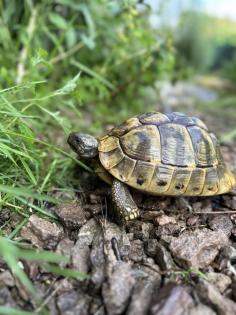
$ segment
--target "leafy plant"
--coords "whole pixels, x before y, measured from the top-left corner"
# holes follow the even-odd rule
[[[10,268],[26,287],[31,288],[31,284],[18,263],[22,258],[31,259],[29,253],[4,238],[16,239],[21,229],[26,223],[29,216],[34,212],[51,220],[55,220],[54,216],[48,209],[50,205],[56,202],[54,195],[56,191],[69,192],[73,195],[74,187],[80,184],[79,179],[73,177],[73,168],[75,163],[87,171],[91,171],[88,167],[71,155],[65,139],[72,129],[90,132],[97,135],[107,126],[119,122],[140,111],[156,108],[156,104],[150,96],[150,89],[157,95],[155,88],[156,80],[170,76],[175,62],[171,36],[164,31],[152,29],[149,22],[150,8],[139,1],[133,0],[113,1],[99,0],[95,1],[53,0],[47,1],[13,0],[0,2],[0,116],[0,208],[10,211],[10,222],[1,222],[2,245],[0,254],[4,257],[7,252],[6,262]],[[56,266],[44,266],[52,271],[65,277],[76,276],[76,271],[62,270]],[[50,262],[52,258],[39,252],[34,258],[39,261]],[[10,233],[5,230],[6,225],[10,226]]]

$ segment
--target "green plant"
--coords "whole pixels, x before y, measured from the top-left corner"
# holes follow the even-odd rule
[[[10,212],[9,222],[1,222],[1,235],[15,241],[21,229],[26,223],[30,215],[34,212],[51,220],[55,220],[55,216],[48,210],[50,204],[57,203],[54,194],[58,191],[66,191],[73,195],[74,187],[80,185],[79,179],[72,177],[75,163],[89,172],[89,168],[70,154],[66,142],[68,132],[73,129],[91,132],[98,135],[107,124],[114,124],[137,112],[154,108],[157,102],[151,103],[149,96],[150,88],[154,89],[155,80],[170,76],[174,65],[174,54],[171,35],[163,31],[152,29],[149,23],[150,9],[139,1],[117,1],[94,0],[76,2],[72,0],[45,0],[41,1],[25,0],[0,1],[0,114],[0,212],[7,208]],[[9,257],[6,262],[26,286],[31,286],[26,276],[19,268],[14,267],[22,257],[20,250],[11,243],[5,242],[0,254],[4,256],[9,247]],[[73,276],[75,272],[62,270],[55,266],[49,270],[64,276]],[[6,233],[5,224],[11,225],[11,233]],[[42,256],[36,255],[36,259],[41,260]],[[45,261],[51,261],[46,255]],[[15,221],[11,223],[13,216]]]

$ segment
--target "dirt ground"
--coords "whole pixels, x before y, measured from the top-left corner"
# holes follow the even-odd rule
[[[154,315],[236,315],[236,190],[224,196],[183,198],[152,197],[133,191],[133,196],[141,210],[141,217],[124,226],[117,222],[110,199],[110,187],[95,177],[75,168],[75,175],[81,178],[81,187],[75,187],[75,196],[62,195],[67,201],[63,204],[49,209],[59,217],[59,223],[49,222],[33,214],[26,225],[21,231],[21,237],[36,248],[49,250],[69,257],[69,264],[62,263],[60,267],[70,267],[88,275],[87,279],[83,280],[68,279],[54,275],[35,263],[23,262],[23,266],[37,290],[38,300],[36,301],[10,273],[3,261],[0,261],[0,304],[25,310],[32,311],[36,314],[67,315],[116,315],[120,314],[135,315],[149,314]],[[225,161],[236,171],[236,142],[221,146]],[[207,123],[222,128],[222,124],[217,124],[210,116]],[[0,215],[3,222],[9,215],[7,210]]]

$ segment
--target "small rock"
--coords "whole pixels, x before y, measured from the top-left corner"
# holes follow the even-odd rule
[[[214,231],[220,230],[225,233],[228,238],[231,234],[231,231],[233,227],[233,225],[229,217],[230,216],[224,215],[216,215],[209,219],[209,225],[211,229],[216,230]]]
[[[126,312],[127,315],[143,315],[147,314],[147,313],[153,294],[157,293],[157,289],[159,288],[161,281],[161,277],[159,273],[150,272],[149,273],[148,268],[142,268],[143,274],[137,281],[134,287],[130,303],[127,311]]]
[[[181,266],[186,267],[198,267],[203,268],[208,266],[215,258],[221,248],[228,245],[228,239],[225,234],[221,230],[217,231],[212,231],[208,229],[204,228],[205,229],[197,229],[194,231],[186,231],[177,238],[172,238],[170,245],[170,249],[173,257]]]
[[[222,273],[211,272],[206,274],[208,282],[209,282],[213,285],[218,289],[220,293],[224,293],[229,286],[231,285],[232,281],[230,277]]]
[[[114,239],[117,244],[117,249],[119,252],[122,259],[128,256],[129,252],[131,246],[129,238],[124,229],[117,225],[111,222],[108,221],[104,222],[104,230],[105,228],[104,235],[104,240],[107,246],[109,244],[108,252],[110,252],[110,256],[116,254],[114,249],[112,245],[112,239],[113,241]],[[117,260],[117,257],[114,259]]]
[[[11,287],[13,287],[15,285],[15,281],[12,275],[9,270],[6,270],[0,273],[0,287],[6,286]]]
[[[185,197],[181,197],[181,196],[177,198],[176,197],[174,201],[175,205],[175,209],[179,211],[190,211],[190,212],[192,211],[192,207],[189,202],[189,200]]]
[[[0,212],[0,225],[2,225],[6,223],[6,221],[8,221],[9,220],[11,215],[11,211],[9,210],[10,209],[2,208]]]
[[[7,287],[3,287],[1,288],[0,289],[0,305],[6,307],[10,307],[14,308],[18,306],[17,305],[11,294],[11,292]]]
[[[89,310],[89,314],[98,315],[105,315],[105,310],[102,299],[100,298],[96,298],[94,296],[91,302]]]
[[[176,236],[180,233],[181,229],[181,226],[177,223],[178,224],[174,224],[170,223],[171,224],[166,224],[158,227],[155,232],[156,232],[156,236],[159,238],[163,238],[163,236]]]
[[[149,256],[154,258],[156,255],[156,251],[158,242],[157,239],[147,239],[144,243],[144,245],[145,253]]]
[[[71,202],[69,203],[65,203],[61,204],[56,207],[53,208],[53,210],[57,215],[63,224],[65,226],[70,229],[73,229],[78,228],[85,224],[87,220],[86,215],[82,207],[82,206],[75,202]]]
[[[158,211],[151,211],[145,210],[145,211],[141,213],[141,218],[146,221],[153,221],[156,217],[160,215],[160,212]]]
[[[131,241],[131,246],[129,254],[129,259],[130,259],[135,262],[140,262],[144,259],[145,255],[144,250],[144,245],[142,241],[140,240],[135,240]]]
[[[105,263],[104,246],[104,242],[103,238],[102,231],[100,233],[96,233],[93,240],[92,244],[92,248],[90,253],[90,257],[91,269],[92,269],[91,274],[91,280],[93,288],[97,291],[99,290],[105,278]]]
[[[139,239],[142,240],[147,239],[149,238],[151,233],[153,229],[153,224],[149,222],[148,223],[136,220],[134,221],[130,221],[132,222],[128,223],[127,227],[129,231],[129,233],[133,233],[135,239]]]
[[[61,315],[72,315],[74,314],[87,315],[89,310],[89,303],[91,299],[89,296],[84,294],[77,291],[70,291],[62,294],[58,296],[57,301],[57,306],[59,311]]]
[[[97,215],[102,212],[103,208],[101,204],[87,204],[83,205],[84,212],[85,210],[86,212],[86,219],[88,216],[88,212],[93,215]]]
[[[234,301],[235,303],[236,301],[236,280],[233,280],[232,287],[231,285],[232,293],[232,298]]]
[[[83,273],[87,273],[89,271],[90,267],[90,250],[89,246],[83,243],[82,244],[80,240],[77,240],[76,244],[73,247],[71,251],[72,257],[72,267],[78,271],[79,271]]]
[[[145,211],[147,210],[158,211],[164,210],[168,208],[170,204],[170,198],[162,197],[157,197],[159,198],[148,196],[148,197],[143,203],[143,209],[144,207]]]
[[[156,217],[154,221],[154,223],[156,223],[158,225],[162,226],[168,224],[176,224],[176,220],[175,217],[171,216],[163,215]]]
[[[101,228],[97,221],[92,218],[84,225],[80,228],[78,235],[78,240],[80,240],[81,245],[82,243],[89,246],[90,244],[91,246],[95,233],[99,230],[101,230]]]
[[[236,304],[231,300],[221,295],[219,291],[211,284],[204,280],[200,280],[197,286],[197,288],[198,294],[203,303],[212,306],[213,309],[220,315],[232,315],[236,314]]]
[[[203,199],[203,200],[199,202],[195,202],[192,204],[193,212],[193,213],[196,212],[202,212],[200,213],[208,212],[212,212],[213,208],[212,210],[212,204],[210,199]]]
[[[186,224],[187,222],[187,226],[194,227],[199,225],[200,223],[199,216],[197,215],[193,215],[188,218]]]
[[[236,196],[232,196],[224,195],[223,197],[222,195],[224,205],[228,208],[234,210],[236,210]]]
[[[91,193],[89,196],[91,204],[101,204],[101,197],[102,196],[98,195]]]
[[[169,251],[162,245],[158,243],[156,249],[156,254],[155,259],[156,263],[160,266],[161,270],[164,270],[162,271],[177,269],[177,267],[173,260],[173,259]]]
[[[55,248],[57,244],[63,236],[63,231],[62,227],[53,222],[53,223],[50,222],[44,219],[40,218],[36,215],[31,215],[28,222],[26,226],[23,227],[21,231],[21,235],[24,239],[28,240],[35,246],[39,248],[44,248],[51,249]]]
[[[133,273],[130,264],[120,261],[113,267],[111,272],[108,276],[107,282],[104,283],[102,289],[102,294],[103,298],[107,311],[108,315],[115,315],[122,314],[126,308],[128,304],[133,287],[135,283],[135,280],[131,273]]]
[[[72,241],[68,238],[64,238],[58,243],[57,247],[56,252],[57,253],[64,256],[68,257],[69,260],[71,256],[71,252],[74,245],[74,242]],[[65,267],[67,263],[68,262],[61,262],[59,263],[61,267]]]
[[[190,310],[194,305],[194,302],[191,296],[186,289],[182,286],[176,286],[176,284],[170,282],[162,288],[155,297],[151,307],[150,314],[153,315],[188,315]]]
[[[190,309],[188,314],[185,315],[217,315],[212,309],[207,306],[203,304],[198,304],[198,305]]]
[[[234,264],[236,260],[236,249],[232,246],[228,246],[224,248],[221,251],[217,261],[219,264],[219,270],[223,271],[229,275],[233,275],[236,276],[236,270]]]
[[[234,237],[235,239],[236,235],[236,227],[233,227],[231,231],[231,233]]]

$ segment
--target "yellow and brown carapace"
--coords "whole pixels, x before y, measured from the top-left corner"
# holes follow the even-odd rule
[[[136,189],[152,195],[185,196],[208,196],[226,193],[233,189],[236,183],[233,175],[224,162],[221,154],[219,145],[216,138],[201,120],[195,117],[189,117],[182,113],[175,112],[167,115],[157,112],[151,112],[131,118],[126,121],[122,124],[114,128],[106,135],[97,139],[98,143],[99,158],[104,169],[121,182]]]

